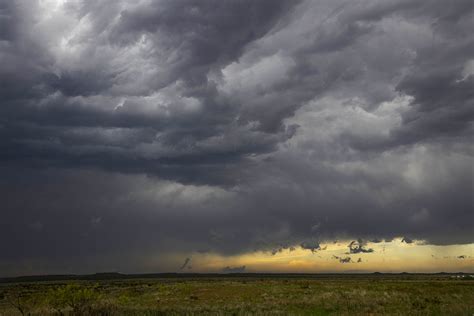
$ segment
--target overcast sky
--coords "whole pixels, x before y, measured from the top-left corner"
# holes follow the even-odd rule
[[[324,246],[342,240],[355,242],[334,255],[333,265],[343,264],[346,256],[376,256],[379,251],[370,245],[405,238],[401,245],[459,246],[465,252],[449,254],[460,260],[474,256],[473,169],[474,71],[474,2],[470,0],[304,1],[282,0],[129,0],[0,0],[0,269],[3,275],[114,270],[134,272],[199,269],[191,256],[210,255],[221,258],[237,258],[254,253],[273,255],[286,251],[324,252]],[[221,268],[226,272],[252,268],[228,261]]]

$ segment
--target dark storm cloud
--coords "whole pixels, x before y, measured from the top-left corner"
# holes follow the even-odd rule
[[[141,36],[148,36],[150,48],[158,55],[130,56],[144,62],[147,69],[158,72],[144,82],[134,77],[133,66],[128,70],[114,69],[110,62],[97,55],[104,51],[115,50],[94,34],[90,34],[92,44],[73,57],[84,64],[77,69],[66,65],[54,73],[45,71],[53,66],[48,62],[36,60],[38,76],[29,69],[15,69],[15,75],[19,80],[6,72],[2,111],[2,136],[7,159],[57,166],[96,166],[117,171],[147,172],[184,182],[221,183],[229,178],[213,168],[212,164],[234,163],[243,159],[246,155],[274,151],[276,144],[291,137],[294,131],[290,128],[274,133],[266,133],[251,125],[243,125],[236,122],[238,106],[217,93],[215,83],[209,82],[206,76],[211,71],[219,71],[222,66],[238,58],[245,46],[266,33],[297,2],[250,2],[221,3],[184,1],[178,2],[168,1],[121,11],[117,23],[109,26],[109,39],[114,43],[117,37],[127,36],[127,41],[118,43],[126,50],[134,46]],[[21,63],[25,58],[13,43],[31,39],[30,48],[41,47],[27,31],[7,44],[14,62]],[[91,21],[104,15],[86,10],[98,9],[88,3],[80,7],[82,16],[92,16]],[[178,54],[176,60],[163,65],[161,54]],[[139,133],[144,137],[135,138],[132,145],[128,144],[127,135]],[[30,93],[31,88],[38,89],[33,98],[27,98],[23,92]],[[110,137],[95,137],[99,133]],[[149,94],[162,93],[155,98]],[[11,5],[17,11],[24,9]],[[208,180],[205,174],[214,174]],[[111,154],[115,157],[111,165]]]
[[[14,3],[10,1],[0,3],[0,21],[1,29],[0,38],[5,41],[9,41],[15,36],[16,28],[14,18],[18,18],[14,11]]]
[[[105,266],[113,256],[129,250],[131,262],[123,262],[124,267],[142,266],[141,256],[151,253],[206,251],[230,254],[256,250],[279,252],[299,246],[310,251],[322,250],[318,243],[336,239],[390,240],[401,235],[437,244],[472,243],[472,138],[474,67],[473,4],[470,0],[444,1],[226,1],[71,1],[59,6],[53,1],[6,1],[0,2],[0,193],[2,200],[0,241],[5,263],[21,260],[49,263],[56,257],[72,258],[78,254]],[[365,243],[357,240],[350,248],[350,253],[370,252]],[[174,270],[180,263],[171,263],[165,267]]]

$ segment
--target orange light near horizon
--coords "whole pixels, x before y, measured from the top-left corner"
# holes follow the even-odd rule
[[[390,242],[368,243],[366,247],[374,249],[374,252],[350,254],[347,244],[351,241],[341,241],[337,243],[328,243],[326,250],[314,252],[297,247],[293,250],[285,249],[273,255],[267,251],[261,251],[231,256],[225,256],[213,253],[198,253],[192,254],[193,272],[221,272],[223,267],[230,267],[245,266],[247,272],[321,273],[328,272],[417,272],[423,273],[448,272],[461,272],[474,273],[474,244],[441,246],[429,245],[425,244],[421,241],[416,241],[411,244],[406,244],[399,238]],[[348,257],[352,258],[347,262],[338,259]]]

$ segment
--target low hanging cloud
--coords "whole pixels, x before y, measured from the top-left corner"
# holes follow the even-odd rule
[[[348,245],[349,251],[350,254],[365,253],[370,253],[374,252],[374,249],[370,248],[366,248],[366,242],[360,239],[356,240],[358,241],[353,241]]]
[[[299,247],[316,252],[329,240],[371,240],[375,243],[403,236],[429,244],[448,245],[472,243],[472,156],[474,61],[474,9],[471,0],[450,1],[434,0],[425,1],[385,0],[374,2],[265,0],[261,1],[163,0],[137,2],[128,0],[74,1],[5,0],[0,5],[0,226],[1,270],[9,274],[32,272],[96,269],[175,269],[180,263],[150,263],[149,255],[189,254],[195,251],[232,255],[256,251],[270,252]],[[353,241],[348,254],[372,252],[365,242]],[[122,260],[115,260],[122,253],[130,254]]]
[[[325,250],[325,247],[324,249],[320,246],[319,242],[315,241],[305,241],[301,243],[300,246],[302,249],[311,250],[313,253],[318,251],[321,250]]]
[[[224,267],[221,271],[224,273],[241,273],[245,272],[246,268],[245,264],[244,266],[231,267],[229,266]]]
[[[179,269],[180,270],[185,270],[183,269],[188,268],[191,266],[189,266],[191,259],[192,258],[186,258],[185,260]]]
[[[333,255],[333,258],[339,260],[340,263],[353,263],[352,259],[350,259],[352,258],[348,256],[346,257],[342,257]]]

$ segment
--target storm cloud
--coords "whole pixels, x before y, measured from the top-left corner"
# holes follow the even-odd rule
[[[402,236],[438,245],[474,243],[472,231],[474,82],[474,4],[471,0],[383,1],[319,1],[267,0],[253,1],[181,0],[113,1],[5,0],[0,3],[0,244],[0,268],[8,273],[117,269],[138,271],[176,269],[176,263],[146,263],[149,256],[178,253],[211,252],[226,255],[299,247],[313,251],[322,249],[319,244],[336,239],[359,240],[349,246],[350,254],[370,252],[362,240],[386,241]]]

